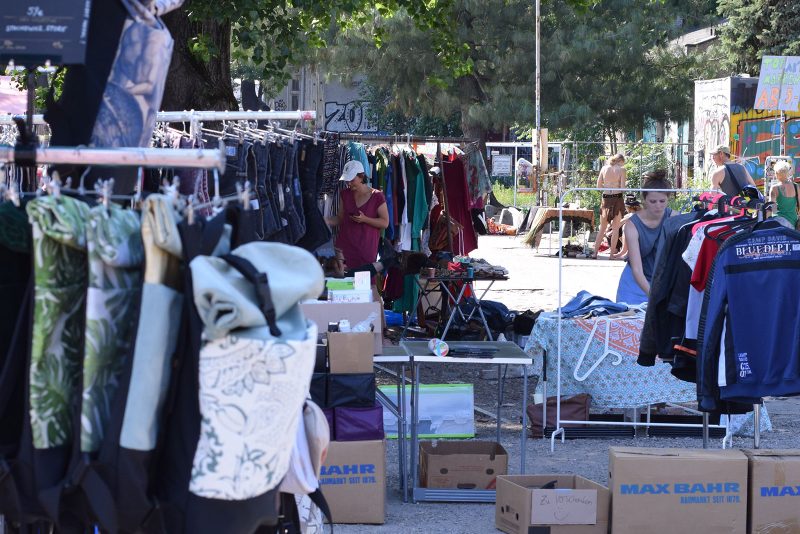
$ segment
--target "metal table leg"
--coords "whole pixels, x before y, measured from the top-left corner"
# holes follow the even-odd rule
[[[525,474],[526,470],[526,452],[527,430],[527,420],[526,405],[528,397],[528,372],[527,365],[523,365],[523,387],[522,410],[522,430],[520,456],[520,474]]]
[[[406,407],[405,365],[401,365],[401,370],[398,388],[399,412],[401,416],[398,420],[398,443],[400,459],[401,481],[401,489],[404,503],[408,503],[408,490],[407,449],[407,419],[408,415]]]
[[[411,362],[412,380],[411,405],[412,414],[410,423],[411,425],[411,449],[410,453],[411,461],[412,499],[413,504],[417,502],[415,492],[418,485],[418,461],[419,443],[418,434],[419,384],[420,380],[419,375],[419,364]]]
[[[460,303],[466,288],[468,284],[463,284],[459,292],[457,297],[454,301],[454,305],[444,329],[441,335],[441,339],[444,340],[446,339],[446,335],[453,320],[455,313],[460,313],[460,309],[458,308],[458,304]],[[446,292],[450,295],[449,291]]]

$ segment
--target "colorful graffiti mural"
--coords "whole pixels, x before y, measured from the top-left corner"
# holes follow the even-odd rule
[[[714,166],[710,151],[720,144],[728,145],[734,158],[742,162],[757,182],[764,178],[766,157],[781,155],[781,115],[779,111],[753,110],[758,78],[731,77],[721,79],[697,81],[695,85],[695,176],[705,178]],[[785,120],[785,154],[793,158],[795,162],[795,175],[800,174],[800,112],[788,112],[784,114]]]
[[[767,157],[781,154],[781,118],[779,112],[748,109],[731,115],[731,142],[732,152],[741,159],[754,179],[758,180],[764,177],[765,171],[764,165]],[[795,167],[800,160],[800,115],[796,113],[791,113],[787,115],[785,126],[785,155],[792,157],[795,161]]]

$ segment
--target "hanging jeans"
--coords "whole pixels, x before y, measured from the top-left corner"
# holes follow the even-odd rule
[[[295,244],[306,234],[306,225],[303,207],[303,199],[299,175],[299,164],[300,142],[295,142],[290,148],[291,155],[287,161],[287,170],[285,178],[287,187],[287,193],[290,200],[289,204],[290,227],[292,227],[293,238],[291,243]]]
[[[236,193],[236,183],[240,183],[243,185],[245,181],[250,181],[253,185],[255,181],[255,163],[252,151],[252,143],[245,141],[241,143],[237,140],[233,139],[225,139],[224,141],[226,156],[226,168],[223,176],[220,177],[220,182],[219,193],[221,197],[232,195]]]
[[[279,216],[279,207],[272,188],[269,183],[271,178],[270,171],[270,150],[268,145],[261,143],[255,143],[253,148],[256,164],[256,178],[255,191],[258,199],[259,209],[261,216],[261,233],[258,239],[267,240],[272,240],[272,237],[282,229]]]
[[[300,185],[302,190],[302,202],[306,231],[304,236],[298,241],[297,245],[309,251],[313,251],[327,242],[332,236],[319,209],[317,198],[319,185],[322,177],[322,163],[325,147],[321,144],[315,144],[310,141],[303,141],[300,145],[300,150],[298,158],[299,164]]]

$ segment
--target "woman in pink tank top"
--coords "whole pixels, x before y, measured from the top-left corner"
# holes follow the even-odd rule
[[[388,227],[389,219],[387,205],[383,193],[373,188],[366,183],[367,178],[361,161],[352,160],[345,165],[340,181],[345,182],[347,187],[341,190],[340,196],[341,202],[338,217],[327,220],[330,224],[339,226],[339,231],[334,246],[341,251],[347,269],[351,270],[376,263],[381,230]]]

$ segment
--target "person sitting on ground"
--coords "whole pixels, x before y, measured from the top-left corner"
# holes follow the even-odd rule
[[[614,190],[626,188],[626,171],[623,165],[625,159],[622,154],[615,154],[603,167],[598,175],[597,188],[603,189],[600,222],[600,227],[595,242],[593,258],[597,258],[598,252],[608,224],[611,223],[612,231],[612,239],[610,251],[616,251],[618,233],[624,209],[623,192]]]
[[[670,216],[677,215],[668,206],[668,193],[654,190],[668,190],[673,188],[666,178],[666,171],[660,170],[646,174],[642,193],[644,208],[631,216],[629,223],[625,225],[624,235],[628,248],[628,259],[619,281],[616,300],[629,304],[640,304],[647,301],[654,269],[657,250],[663,239],[663,223]]]
[[[716,167],[711,176],[712,187],[730,196],[737,196],[746,185],[751,185],[755,186],[755,182],[747,170],[743,165],[731,161],[730,156],[730,148],[726,145],[719,145],[712,154],[713,161]]]
[[[338,270],[351,277],[354,271],[369,271],[374,275],[387,269],[391,258],[396,259],[393,249],[384,243],[381,247],[381,261],[377,261],[381,230],[388,228],[389,220],[387,204],[383,193],[367,184],[367,178],[362,162],[355,160],[351,160],[345,164],[340,180],[347,186],[340,191],[340,210],[336,217],[327,217],[326,222],[332,226],[338,226],[339,230],[334,244],[340,265]]]
[[[624,229],[626,225],[630,220],[633,215],[642,209],[640,202],[634,193],[628,193],[625,198],[625,204],[627,213],[622,219],[619,233],[620,235],[621,246],[619,251],[610,255],[610,259],[619,259],[623,260],[627,258],[628,248],[624,233]]]
[[[776,178],[778,183],[772,186],[770,190],[770,201],[776,203],[776,208],[775,219],[782,225],[791,229],[795,229],[798,221],[798,187],[790,178],[791,163],[782,160],[775,163],[774,168]]]

